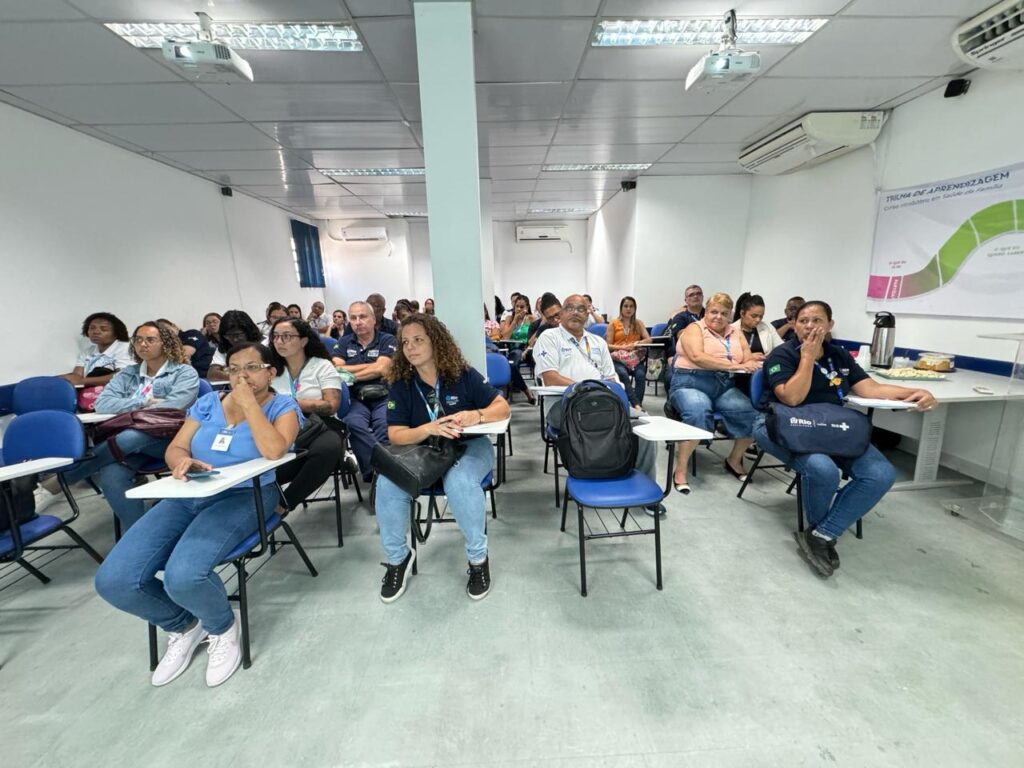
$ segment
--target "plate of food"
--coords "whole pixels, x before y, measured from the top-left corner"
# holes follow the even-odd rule
[[[928,370],[909,367],[901,368],[879,369],[873,369],[873,372],[882,378],[905,381],[934,381],[947,379],[945,373],[933,370]]]

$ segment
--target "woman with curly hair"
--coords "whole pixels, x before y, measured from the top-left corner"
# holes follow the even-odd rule
[[[198,374],[185,360],[181,344],[176,334],[156,321],[149,321],[137,327],[131,337],[133,357],[136,362],[116,374],[96,400],[94,412],[102,414],[119,414],[152,407],[186,409],[197,400],[199,384]],[[94,448],[92,457],[62,474],[68,485],[93,476],[123,528],[128,528],[142,516],[145,510],[143,500],[125,499],[125,492],[133,485],[137,470],[156,459],[162,460],[170,439],[155,437],[134,429],[127,429]],[[61,497],[56,478],[49,478],[36,489],[36,512]]]
[[[480,373],[469,366],[445,325],[434,316],[418,313],[404,319],[399,327],[399,347],[388,375],[391,384],[387,407],[388,437],[391,445],[408,445],[421,443],[430,438],[445,438],[459,441],[464,450],[459,459],[444,475],[443,482],[449,505],[465,539],[465,547],[469,563],[467,593],[474,601],[485,597],[491,587],[485,525],[485,499],[481,484],[492,467],[491,441],[485,436],[462,437],[464,428],[509,418],[510,407],[496,389],[485,382]],[[403,595],[415,553],[407,544],[410,496],[384,476],[377,476],[376,511],[382,544],[387,560],[380,599],[387,604]]]
[[[107,312],[96,312],[85,318],[81,328],[81,336],[89,340],[89,345],[80,353],[72,372],[61,376],[74,385],[79,385],[88,387],[105,385],[119,371],[132,363],[128,332],[125,324],[117,316]]]

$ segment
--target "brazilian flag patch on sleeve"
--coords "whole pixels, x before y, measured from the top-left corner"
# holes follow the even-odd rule
[[[390,410],[395,410],[397,406],[395,401],[389,399],[387,403],[387,409]]]
[[[781,371],[781,364],[776,364],[768,368],[768,375],[772,375]]]

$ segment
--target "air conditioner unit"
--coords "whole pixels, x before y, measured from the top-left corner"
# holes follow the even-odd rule
[[[388,241],[388,235],[386,227],[348,227],[341,230],[341,240],[348,242],[359,242]]]
[[[516,242],[533,241],[562,241],[568,227],[564,224],[516,224]]]
[[[738,162],[745,169],[753,173],[768,175],[784,174],[829,160],[871,143],[877,138],[886,119],[886,113],[881,111],[852,112],[810,113],[742,151]]]
[[[966,22],[956,29],[952,37],[953,48],[959,58],[972,66],[987,69],[1024,69],[1024,3],[1019,0],[1004,0]]]

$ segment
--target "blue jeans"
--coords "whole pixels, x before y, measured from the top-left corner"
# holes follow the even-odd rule
[[[470,562],[480,562],[487,557],[487,549],[485,497],[481,482],[492,468],[493,454],[490,440],[484,436],[465,439],[466,451],[443,477],[444,492],[447,496],[449,505],[465,540],[465,551]],[[376,514],[383,548],[388,562],[393,565],[401,564],[409,552],[407,541],[410,523],[410,496],[384,476],[378,476],[375,500]]]
[[[258,529],[252,488],[230,489],[206,499],[166,499],[159,502],[117,542],[97,571],[95,581],[96,592],[114,607],[137,616],[170,632],[181,632],[197,618],[210,634],[222,634],[234,623],[234,617],[223,582],[213,569],[240,543]],[[277,484],[268,484],[261,487],[264,509],[270,514],[279,500]],[[155,576],[161,569],[164,573],[162,582]]]
[[[97,483],[103,492],[105,498],[124,528],[129,528],[145,514],[145,502],[140,499],[125,499],[125,492],[133,487],[138,469],[157,460],[162,461],[170,439],[156,438],[137,430],[130,429],[117,434],[114,439],[125,458],[125,464],[118,463],[105,440],[93,449],[93,458],[84,461],[62,473],[69,485],[96,474]]]
[[[356,457],[364,481],[369,481],[373,475],[370,462],[374,445],[387,442],[387,398],[383,398],[370,406],[358,400],[353,401],[350,410],[342,420],[349,426],[349,442]]]
[[[731,376],[724,372],[706,371],[694,372],[675,369],[672,375],[668,399],[680,414],[684,423],[714,433],[714,413],[719,412],[725,424],[727,436],[736,439],[751,437],[755,412],[748,397],[734,386]]]
[[[638,407],[642,406],[646,388],[647,368],[647,362],[645,358],[631,372],[624,363],[613,360],[613,365],[616,373],[625,390],[630,404]]]
[[[826,454],[793,454],[770,440],[767,433],[764,414],[758,414],[754,426],[754,437],[759,447],[780,460],[800,474],[802,502],[808,524],[830,538],[837,538],[871,510],[892,486],[895,480],[895,471],[890,462],[872,444],[859,458],[842,460],[840,466]],[[844,468],[851,479],[840,490],[841,473]]]

